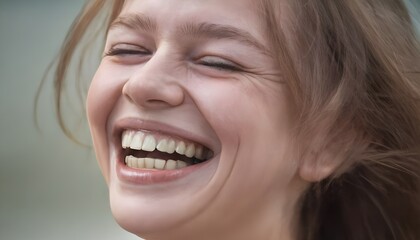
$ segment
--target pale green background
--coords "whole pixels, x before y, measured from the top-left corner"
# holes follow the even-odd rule
[[[36,89],[48,64],[58,52],[61,43],[69,26],[83,4],[84,0],[0,0],[0,240],[19,240],[23,239],[56,240],[86,240],[90,239],[107,240],[131,240],[137,238],[119,228],[113,220],[109,209],[107,190],[91,150],[78,146],[66,139],[57,126],[52,103],[53,99],[51,81],[47,81],[40,99],[40,109],[41,133],[36,131],[32,115],[34,98]]]
[[[92,240],[127,240],[138,239],[120,228],[114,221],[109,209],[107,190],[91,150],[78,146],[66,139],[59,129],[54,117],[52,87],[51,80],[46,83],[40,102],[41,133],[36,131],[32,115],[35,92],[47,66],[57,53],[68,28],[83,4],[84,0],[0,0],[0,240],[7,240]]]

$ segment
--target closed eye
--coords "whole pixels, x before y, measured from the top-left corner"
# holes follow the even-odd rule
[[[130,44],[124,44],[126,43],[122,44],[117,44],[111,47],[104,55],[105,56],[115,56],[134,55],[138,55],[142,56],[151,54],[151,52],[146,49],[142,47]]]
[[[225,71],[229,71],[234,72],[243,70],[241,68],[241,67],[231,61],[216,57],[210,56],[206,56],[197,60],[197,63],[204,66],[214,68],[218,70]]]

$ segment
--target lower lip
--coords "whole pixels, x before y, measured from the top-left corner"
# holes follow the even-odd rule
[[[179,169],[171,170],[157,170],[141,169],[131,168],[124,164],[123,161],[119,160],[116,165],[117,176],[121,181],[141,185],[147,185],[161,183],[171,182],[183,178],[192,173],[206,166],[210,160],[205,162],[193,165]]]

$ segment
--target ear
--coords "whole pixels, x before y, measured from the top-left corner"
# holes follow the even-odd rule
[[[312,151],[302,158],[299,168],[299,173],[300,177],[306,181],[311,182],[317,182],[322,180],[328,177],[334,173],[344,162],[345,157],[343,153],[341,154],[334,153],[333,149],[327,149],[320,150],[316,153]]]
[[[318,182],[332,175],[339,175],[348,169],[357,155],[365,149],[367,141],[362,140],[365,139],[353,129],[336,135],[330,141],[326,141],[326,139],[330,139],[325,135],[319,135],[311,139],[307,145],[308,147],[300,159],[299,172],[300,177],[305,180],[311,182]]]

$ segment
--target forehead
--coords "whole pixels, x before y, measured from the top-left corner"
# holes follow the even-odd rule
[[[119,17],[137,14],[147,18],[161,31],[169,31],[181,25],[187,25],[191,23],[207,23],[231,26],[244,30],[250,33],[260,40],[263,40],[262,28],[263,30],[262,18],[259,14],[259,4],[260,0],[126,0]]]

